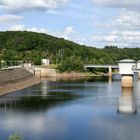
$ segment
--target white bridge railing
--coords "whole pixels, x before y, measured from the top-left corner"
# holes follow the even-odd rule
[[[120,67],[117,65],[99,65],[91,64],[87,64],[83,67],[88,68],[107,68],[112,67],[110,68],[118,69]]]

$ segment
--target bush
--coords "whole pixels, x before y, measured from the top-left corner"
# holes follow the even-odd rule
[[[12,134],[8,139],[9,140],[23,140],[22,136],[18,133],[16,132]]]

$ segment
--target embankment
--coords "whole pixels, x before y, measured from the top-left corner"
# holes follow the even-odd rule
[[[89,72],[62,72],[62,73],[58,71],[60,70],[48,68],[35,67],[35,75],[38,77],[47,77],[47,79],[50,77],[56,79],[68,80],[75,79],[82,79],[88,77],[103,76],[102,74],[97,74],[99,75]]]
[[[25,69],[23,68],[19,69],[6,70],[0,71],[0,95],[2,95],[18,90],[25,88],[32,85],[36,84],[40,82],[40,79],[36,77],[31,73]]]

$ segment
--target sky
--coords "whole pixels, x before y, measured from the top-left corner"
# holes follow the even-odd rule
[[[95,47],[102,48],[107,45],[114,45],[120,47],[140,47],[140,0],[0,0],[0,31],[25,31],[23,30],[30,31],[39,32],[48,34],[76,42],[77,43]]]

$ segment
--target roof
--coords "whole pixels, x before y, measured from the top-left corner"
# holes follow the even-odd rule
[[[130,59],[124,59],[117,62],[121,63],[135,63],[137,61]]]

